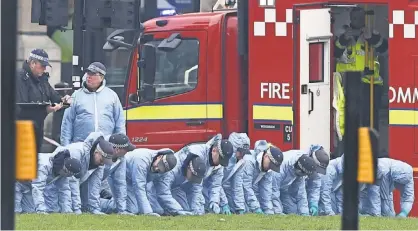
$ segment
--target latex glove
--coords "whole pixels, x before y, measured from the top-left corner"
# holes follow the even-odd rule
[[[260,208],[259,208],[255,210],[254,213],[259,214],[264,214],[263,210]]]
[[[131,216],[135,216],[135,214],[125,211],[121,212],[118,212],[118,215],[124,215]]]
[[[160,217],[160,215],[156,213],[148,213],[144,215],[151,216]]]
[[[78,215],[82,214],[82,211],[79,209],[78,209],[74,211],[74,214]]]
[[[35,213],[45,215],[49,215],[47,212],[43,211],[38,211]]]
[[[191,212],[185,211],[178,211],[177,214],[181,216],[190,216],[195,215]]]
[[[239,209],[238,214],[241,215],[245,214],[245,211],[244,210],[240,210]]]
[[[317,206],[311,206],[309,210],[310,214],[313,216],[317,216],[318,214],[318,210]]]
[[[91,213],[95,215],[108,215],[102,212],[97,210],[93,210]]]
[[[209,207],[212,212],[216,214],[219,214],[220,212],[220,208],[218,204],[213,202],[211,203],[210,203]]]
[[[225,204],[227,205],[222,206],[222,214],[228,215],[232,215],[232,213],[230,209],[229,205]]]
[[[404,211],[401,211],[397,216],[398,217],[405,218],[409,215]]]

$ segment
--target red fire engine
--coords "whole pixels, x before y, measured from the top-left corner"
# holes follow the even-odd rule
[[[167,147],[177,150],[190,143],[206,141],[219,132],[226,137],[232,132],[246,132],[252,141],[267,139],[284,150],[304,148],[313,143],[319,143],[329,151],[333,151],[334,133],[333,112],[332,106],[334,62],[332,58],[334,26],[341,11],[356,4],[373,4],[375,10],[381,13],[375,27],[380,29],[383,36],[386,32],[389,43],[389,57],[386,65],[388,89],[388,152],[391,157],[405,161],[414,167],[414,178],[418,179],[418,111],[418,92],[416,84],[418,77],[418,48],[415,29],[418,24],[418,0],[365,0],[361,2],[352,1],[268,0],[250,0],[247,5],[238,3],[238,10],[233,9],[204,13],[195,13],[154,19],[147,21],[131,57],[129,76],[125,91],[127,131],[136,147],[160,148]],[[418,216],[418,206],[416,202],[411,215]],[[418,181],[415,188],[418,192]]]

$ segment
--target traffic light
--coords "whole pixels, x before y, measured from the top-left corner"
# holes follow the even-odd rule
[[[140,0],[89,0],[85,2],[85,13],[86,25],[93,28],[106,28],[129,29],[134,29],[139,28],[140,23],[139,16]]]
[[[39,23],[39,25],[55,26],[60,27],[65,27],[68,25],[69,15],[69,0],[32,0],[31,19],[31,23]]]

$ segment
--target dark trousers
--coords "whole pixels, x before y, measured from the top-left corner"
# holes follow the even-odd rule
[[[353,97],[360,97],[361,100],[357,100],[363,103],[355,110],[358,110],[360,117],[360,122],[361,126],[365,127],[369,127],[370,125],[370,85],[362,82],[360,86],[357,90],[357,94]],[[373,115],[373,128],[377,131],[379,131],[379,121],[380,119],[379,114],[381,105],[383,89],[383,86],[374,84],[374,98],[373,102],[374,106]],[[341,156],[344,152],[344,142],[339,140],[337,146],[332,156],[334,158]]]
[[[34,123],[35,131],[35,137],[36,143],[37,153],[40,153],[41,151],[42,146],[43,142],[44,131],[43,127],[44,125],[43,123],[41,124]]]

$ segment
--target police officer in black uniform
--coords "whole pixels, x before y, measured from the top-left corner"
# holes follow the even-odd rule
[[[17,120],[32,120],[34,124],[37,148],[37,152],[40,152],[43,139],[43,134],[44,120],[49,113],[59,111],[63,106],[62,102],[68,102],[71,97],[67,95],[62,98],[60,96],[51,86],[48,81],[49,73],[45,72],[47,66],[51,66],[49,63],[49,55],[42,49],[35,49],[30,54],[28,59],[23,64],[21,69],[17,71],[16,88],[17,86],[16,93],[17,112],[16,114]],[[37,103],[41,105],[36,105]]]

